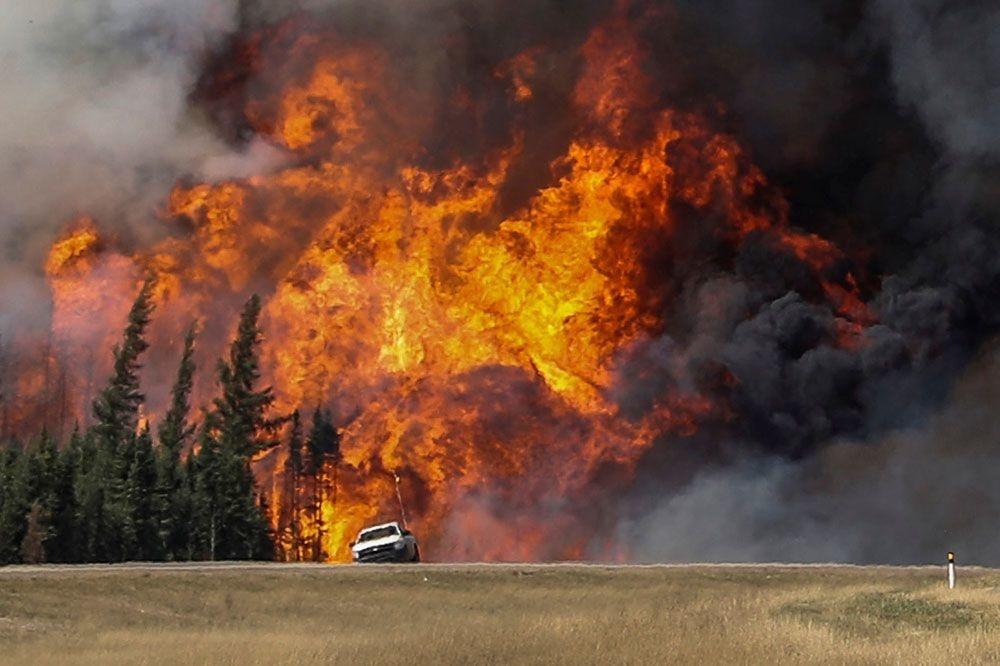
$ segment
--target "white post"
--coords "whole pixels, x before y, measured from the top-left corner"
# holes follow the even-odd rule
[[[406,515],[400,488],[400,478],[394,470],[392,473],[394,478],[396,492],[400,510],[402,526],[406,530],[407,524]]]
[[[954,589],[955,585],[955,557],[953,552],[948,552],[947,556],[948,560],[948,583],[949,589]]]

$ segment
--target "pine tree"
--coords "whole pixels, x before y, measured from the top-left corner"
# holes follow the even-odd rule
[[[242,455],[251,456],[276,445],[278,441],[276,434],[286,420],[268,418],[267,413],[274,401],[272,387],[256,388],[260,376],[258,350],[262,336],[258,325],[261,303],[258,295],[253,295],[246,303],[240,318],[236,337],[230,348],[228,362],[220,361],[218,367],[219,384],[222,390],[222,396],[214,401],[215,410],[219,418],[219,435],[223,445]]]
[[[84,463],[84,436],[77,421],[67,444],[60,453],[60,467],[57,493],[60,509],[53,517],[55,532],[53,549],[55,561],[64,562],[84,562],[84,549],[82,536],[84,532],[80,513],[78,483],[82,476],[81,468]]]
[[[302,557],[301,528],[301,519],[299,502],[300,486],[303,469],[303,440],[302,429],[299,410],[294,410],[291,419],[291,425],[288,443],[288,456],[284,464],[283,476],[286,486],[286,508],[283,523],[285,527],[288,557],[292,561],[300,561]]]
[[[188,423],[188,417],[190,410],[190,398],[196,366],[194,359],[194,344],[196,336],[196,328],[192,324],[185,337],[182,355],[176,379],[171,392],[171,404],[158,430],[159,444],[162,452],[172,459],[179,460],[182,452],[196,428]]]
[[[176,496],[176,501],[178,508],[178,521],[182,524],[183,543],[177,544],[174,554],[174,559],[181,560],[191,560],[196,558],[197,539],[196,532],[198,523],[195,503],[197,492],[197,476],[196,472],[197,456],[192,451],[183,462],[182,466],[181,485]]]
[[[6,441],[9,435],[10,417],[10,403],[11,399],[8,387],[8,383],[11,373],[8,367],[9,361],[4,338],[0,334],[0,445],[6,444]]]
[[[113,349],[114,367],[107,385],[93,402],[93,411],[96,421],[91,431],[96,453],[93,472],[85,481],[86,507],[80,507],[95,522],[87,528],[94,531],[89,536],[89,557],[108,561],[125,559],[136,552],[138,539],[133,517],[133,509],[126,495],[126,486],[133,461],[140,407],[145,400],[139,386],[140,356],[149,347],[144,337],[154,307],[152,296],[154,281],[150,277],[144,283],[129,313],[122,343]],[[99,508],[93,504],[97,501],[103,503]]]
[[[307,474],[312,477],[313,485],[310,502],[308,506],[315,531],[314,541],[311,545],[311,559],[318,562],[326,558],[322,547],[325,528],[322,513],[322,508],[325,501],[328,483],[327,468],[332,465],[335,474],[339,465],[340,451],[340,438],[334,425],[329,411],[317,407],[314,412],[310,434],[307,441],[308,455]]]
[[[163,558],[163,547],[160,536],[160,531],[153,508],[153,497],[156,481],[156,465],[149,428],[145,426],[137,438],[132,448],[132,459],[126,480],[124,501],[129,510],[126,533],[130,536],[130,548],[125,553],[126,559],[159,560]]]
[[[156,487],[154,495],[154,511],[158,523],[165,556],[172,560],[186,559],[190,540],[189,528],[191,517],[191,496],[188,489],[181,457],[196,429],[194,425],[189,424],[190,398],[196,366],[193,358],[196,330],[193,324],[186,334],[180,365],[171,394],[171,404],[158,430],[158,446],[156,460]]]
[[[275,536],[267,517],[270,516],[270,509],[265,493],[255,494],[255,514],[263,519],[255,525],[254,535],[257,541],[253,544],[253,559],[272,560],[276,558]]]
[[[14,471],[16,468],[17,459],[19,450],[15,444],[0,441],[0,520],[2,520],[5,504],[8,498],[12,497]],[[0,544],[3,543],[2,525],[0,525]],[[0,564],[4,561],[0,554]]]
[[[255,294],[245,305],[227,361],[220,361],[217,373],[222,395],[214,401],[212,411],[206,415],[199,438],[200,448],[196,465],[197,480],[194,504],[200,549],[211,559],[249,559],[274,557],[268,518],[256,492],[251,464],[252,456],[277,444],[276,433],[286,419],[269,418],[268,412],[274,400],[271,388],[256,388],[260,378],[258,352],[261,336],[258,321],[261,307],[259,299]]]
[[[144,283],[129,313],[122,343],[113,349],[114,362],[113,371],[107,385],[93,403],[93,411],[96,421],[93,430],[100,448],[118,452],[125,444],[130,444],[137,429],[140,405],[145,401],[140,389],[138,373],[141,368],[139,359],[149,346],[144,337],[154,306],[152,299],[153,282],[150,277]]]
[[[192,547],[197,559],[215,560],[218,552],[217,543],[223,520],[220,497],[221,481],[221,457],[218,441],[213,432],[216,428],[214,412],[204,414],[199,435],[199,446],[197,454],[189,457],[189,470],[191,475],[193,491],[192,496],[193,529],[192,538]]]
[[[42,503],[48,481],[45,459],[54,448],[47,430],[43,429],[42,433],[22,452],[17,455],[8,478],[3,506],[0,510],[0,561],[7,563],[24,561],[26,547],[30,548],[29,559],[36,561],[44,561],[43,543],[49,536],[49,522],[51,518]],[[34,513],[35,525],[29,525],[29,515],[37,503],[39,508]],[[29,526],[34,529],[29,542],[25,542]],[[42,541],[37,544],[33,543],[36,538]]]
[[[15,442],[1,453],[2,465],[0,469],[3,490],[0,507],[0,563],[7,564],[20,561],[20,546],[25,530],[25,512],[30,505],[25,494],[27,489],[23,485],[22,476],[26,455]]]
[[[41,482],[39,493],[41,511],[36,518],[43,518],[48,521],[42,545],[45,561],[52,562],[66,562],[74,560],[75,519],[76,511],[73,483],[74,479],[76,450],[72,441],[79,437],[78,429],[74,431],[70,445],[60,452],[57,447],[55,439],[43,430],[38,451]]]
[[[77,465],[74,476],[74,499],[76,507],[75,560],[86,562],[110,561],[116,535],[115,526],[111,524],[106,511],[106,485],[108,481],[104,474],[107,464],[101,465],[105,457],[99,452],[92,432],[88,432],[74,442],[71,439],[71,447],[75,445]]]

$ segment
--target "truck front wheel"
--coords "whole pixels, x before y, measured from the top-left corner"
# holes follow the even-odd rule
[[[414,563],[418,563],[421,561],[419,547],[415,545],[414,548],[414,554],[412,560],[410,561]]]

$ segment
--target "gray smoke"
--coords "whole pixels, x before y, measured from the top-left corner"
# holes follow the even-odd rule
[[[807,296],[808,285],[767,253],[743,247],[734,278],[693,276],[682,292],[678,331],[638,347],[632,362],[623,364],[624,406],[651,402],[642,392],[692,384],[710,388],[717,367],[723,367],[738,380],[728,395],[736,416],[728,426],[681,441],[666,442],[650,457],[619,535],[641,560],[929,562],[956,548],[969,562],[1000,563],[1000,541],[989,522],[1000,501],[991,470],[996,467],[998,429],[988,407],[1000,398],[1000,354],[991,346],[953,388],[956,374],[995,332],[1000,316],[996,298],[1000,284],[1000,159],[1000,8],[990,2],[876,0],[866,4],[857,21],[836,22],[836,3],[733,3],[739,21],[703,8],[719,42],[742,45],[744,56],[761,67],[750,80],[783,82],[747,96],[741,83],[733,94],[751,123],[747,135],[777,173],[809,169],[816,156],[829,165],[815,171],[824,196],[846,184],[829,203],[816,205],[808,186],[792,197],[795,224],[837,238],[837,224],[794,212],[795,200],[814,211],[842,211],[856,236],[878,249],[877,286],[868,301],[878,318],[856,351],[837,349],[834,313]],[[653,357],[661,371],[656,384],[629,375],[631,366],[649,367]],[[803,133],[785,119],[807,114],[812,130]],[[821,114],[809,114],[816,97],[832,102]]]
[[[1000,508],[989,478],[994,427],[979,405],[997,399],[997,353],[990,350],[952,392],[954,377],[1000,329],[1000,12],[991,0],[680,0],[633,2],[630,13],[650,53],[648,66],[664,106],[702,113],[738,139],[790,202],[792,226],[830,239],[857,262],[834,267],[820,279],[842,285],[849,269],[876,317],[854,349],[838,343],[842,325],[812,270],[761,234],[732,247],[719,242],[710,213],[677,210],[677,244],[654,269],[669,308],[663,336],[638,343],[618,360],[614,398],[628,416],[639,418],[666,392],[685,389],[720,397],[733,412],[688,440],[661,442],[644,461],[619,532],[642,559],[929,561],[953,547],[976,561],[1000,563],[1000,548],[991,528],[972,512]],[[284,84],[258,71],[214,97],[194,94],[215,56],[226,64],[228,39],[308,10],[317,11],[292,30],[334,25],[339,36],[382,43],[414,99],[448,101],[457,89],[477,96],[483,110],[480,124],[449,103],[418,107],[433,120],[420,142],[430,164],[508,144],[512,129],[523,130],[526,149],[505,187],[503,207],[514,210],[551,178],[548,166],[573,136],[570,96],[577,48],[612,0],[561,1],[431,0],[420,2],[197,0],[40,0],[3,3],[0,16],[0,336],[13,326],[45,331],[48,296],[40,268],[47,248],[69,218],[91,214],[126,247],[142,247],[166,233],[156,214],[177,178],[217,179],[266,171],[281,163],[281,153],[241,124],[242,101]],[[500,62],[537,43],[551,50],[539,66],[538,98],[518,120],[493,72]]]
[[[211,178],[257,172],[277,160],[274,152],[258,142],[236,151],[218,138],[213,129],[187,101],[206,51],[236,29],[238,0],[97,0],[69,3],[58,0],[39,0],[31,2],[5,2],[0,10],[0,230],[0,328],[14,321],[35,323],[47,299],[39,273],[48,246],[70,218],[84,213],[97,217],[104,227],[120,235],[124,243],[143,243],[163,233],[154,216],[169,189],[182,174]]]
[[[929,131],[946,146],[952,157],[969,159],[984,156],[996,156],[1000,151],[1000,50],[1000,9],[995,2],[976,0],[957,2],[949,0],[876,0],[871,9],[873,28],[889,42],[892,54],[893,80],[901,101],[917,110]]]
[[[966,562],[994,564],[1000,560],[1000,538],[992,523],[1000,507],[1000,488],[993,477],[1000,461],[1000,424],[992,408],[1000,399],[1000,353],[994,346],[957,384],[945,407],[921,428],[895,430],[874,441],[840,440],[805,462],[794,463],[774,456],[745,460],[730,466],[704,469],[681,491],[620,525],[620,538],[634,546],[633,555],[641,560],[776,561],[883,563],[923,563],[941,560],[947,550],[956,550]]]

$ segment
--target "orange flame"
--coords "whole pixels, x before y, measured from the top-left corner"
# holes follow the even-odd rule
[[[617,354],[666,327],[664,295],[648,288],[656,247],[669,246],[677,232],[677,205],[722,217],[717,235],[730,242],[764,233],[822,275],[841,255],[829,241],[788,228],[784,206],[734,140],[694,114],[658,109],[642,65],[644,51],[621,11],[591,33],[579,52],[584,63],[573,96],[581,128],[551,168],[551,178],[513,213],[500,212],[499,195],[513,164],[524,151],[524,134],[515,132],[505,147],[475,161],[432,170],[413,156],[420,125],[392,104],[390,60],[373,46],[346,47],[310,34],[293,44],[288,60],[312,65],[290,79],[279,99],[255,99],[245,112],[256,128],[302,161],[279,172],[238,181],[177,186],[169,200],[169,223],[189,225],[146,253],[129,257],[104,247],[94,223],[86,220],[53,246],[47,265],[55,301],[54,328],[60,334],[107,345],[142,268],[160,275],[159,299],[174,308],[172,318],[212,316],[215,303],[267,285],[264,361],[282,411],[329,404],[342,423],[343,459],[328,461],[319,481],[305,480],[292,490],[282,474],[285,450],[272,451],[257,462],[277,529],[288,527],[292,501],[321,483],[322,507],[295,516],[303,539],[321,536],[327,558],[344,561],[348,543],[365,523],[397,515],[394,474],[398,473],[408,512],[431,557],[450,559],[563,559],[593,556],[592,505],[601,501],[601,484],[626,481],[646,450],[663,434],[690,435],[706,417],[726,418],[726,407],[709,396],[675,388],[642,418],[628,418],[611,399]],[[516,104],[530,104],[537,46],[496,69]],[[848,322],[861,323],[868,316],[854,284],[823,276],[824,289]],[[621,548],[607,543],[603,557],[624,558]],[[301,557],[282,536],[286,557]]]

